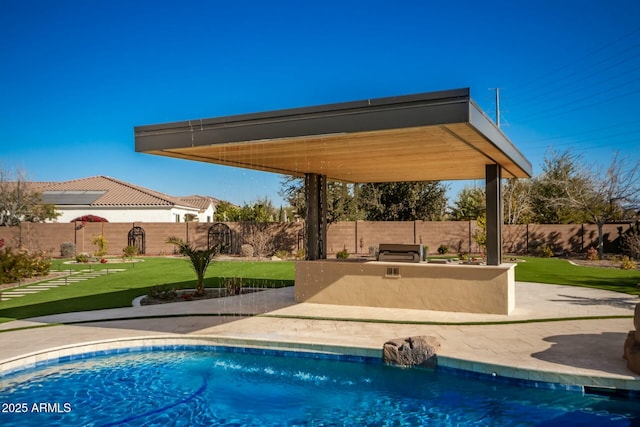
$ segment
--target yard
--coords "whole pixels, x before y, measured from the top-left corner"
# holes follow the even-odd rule
[[[0,322],[58,313],[122,307],[130,306],[133,299],[146,294],[155,286],[166,285],[180,289],[194,287],[195,275],[188,260],[180,258],[159,258],[144,258],[144,263],[71,265],[55,260],[51,270],[74,271],[90,268],[95,270],[121,268],[126,271],[112,273],[81,282],[71,284],[9,300],[0,302]],[[577,266],[561,259],[525,258],[524,262],[519,262],[516,271],[516,280],[532,282],[591,287],[640,295],[640,271]],[[224,277],[242,277],[253,286],[266,287],[293,286],[294,274],[294,263],[286,261],[277,262],[255,261],[216,261],[210,265],[206,275],[205,286],[210,287],[222,286]]]

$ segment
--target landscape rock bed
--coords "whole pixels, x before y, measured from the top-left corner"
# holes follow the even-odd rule
[[[178,290],[176,296],[171,299],[158,299],[146,296],[140,300],[140,305],[144,306],[147,305],[153,305],[179,302],[201,300],[226,297],[252,293],[261,291],[265,289],[251,288],[242,288],[239,294],[232,293],[228,293],[226,289],[222,288],[207,288],[204,295],[199,296],[195,296],[195,290],[192,289],[188,290]]]

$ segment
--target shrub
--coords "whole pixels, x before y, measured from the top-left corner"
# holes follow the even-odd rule
[[[597,249],[593,247],[590,247],[587,251],[585,257],[585,259],[591,261],[595,261],[599,260],[599,257]]]
[[[171,301],[177,297],[177,291],[175,287],[164,285],[158,285],[151,288],[148,292],[148,296],[151,298],[164,301]]]
[[[539,256],[545,258],[549,258],[553,256],[554,255],[553,251],[547,244],[543,245],[539,248]]]
[[[632,259],[627,256],[623,256],[620,268],[624,270],[635,270],[636,268],[636,262]]]
[[[253,257],[254,255],[254,249],[252,245],[248,244],[243,244],[240,249],[240,252],[241,256],[246,257]]]
[[[284,260],[289,259],[291,256],[290,252],[282,249],[281,250],[277,250],[274,254],[276,257]]]
[[[437,251],[440,255],[444,255],[448,253],[449,249],[448,245],[442,244],[438,247]]]
[[[90,254],[86,253],[80,253],[76,255],[75,259],[77,263],[88,263],[88,262],[90,258]]]
[[[47,275],[50,269],[51,263],[50,259],[42,252],[31,252],[26,250],[22,250],[15,252],[9,247],[0,250],[0,283],[10,283],[18,281],[25,278]]]
[[[302,260],[306,258],[306,251],[304,248],[300,248],[302,249],[297,250],[295,254],[295,259],[300,260]]]
[[[92,243],[96,245],[99,248],[93,253],[97,257],[101,257],[107,254],[108,250],[108,243],[104,236],[104,235],[101,234],[93,239]]]
[[[72,258],[75,256],[76,252],[76,247],[75,243],[69,242],[64,242],[63,244],[62,242],[60,249],[62,259],[63,258]]]
[[[338,252],[336,255],[337,259],[345,259],[349,258],[349,253],[346,249],[342,249],[344,250]]]
[[[124,248],[123,249],[123,259],[125,258],[134,259],[132,258],[138,255],[138,251],[137,247],[132,245],[129,245]]]
[[[627,233],[622,236],[622,248],[625,254],[626,254],[631,258],[640,259],[640,226],[638,222],[636,225],[629,229]]]

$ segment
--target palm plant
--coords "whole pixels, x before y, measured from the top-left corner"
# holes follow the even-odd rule
[[[179,238],[175,237],[169,237],[166,242],[168,243],[176,245],[180,254],[188,257],[197,276],[197,284],[195,294],[195,296],[201,296],[205,294],[204,281],[204,276],[209,264],[215,255],[218,253],[219,247],[215,246],[207,249],[196,249],[195,247]]]

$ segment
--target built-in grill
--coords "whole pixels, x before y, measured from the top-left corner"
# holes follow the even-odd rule
[[[387,261],[402,262],[419,263],[423,257],[423,246],[419,244],[380,244],[377,259],[379,261]]]

